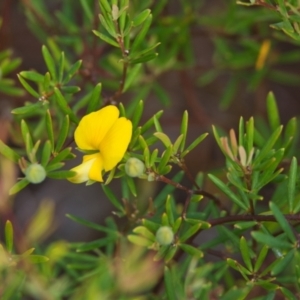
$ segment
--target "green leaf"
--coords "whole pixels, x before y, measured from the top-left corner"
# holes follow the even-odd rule
[[[132,66],[127,73],[127,75],[123,90],[123,92],[127,91],[128,89],[138,81],[139,76],[142,69],[142,65],[138,64],[133,66]]]
[[[80,3],[82,7],[84,12],[90,23],[92,23],[93,19],[93,13],[90,6],[89,5],[88,1],[84,0],[80,0]]]
[[[151,12],[151,10],[150,9],[146,9],[144,10],[134,17],[132,21],[132,26],[136,27],[140,25],[147,19]]]
[[[62,170],[58,170],[60,171],[52,171],[47,173],[47,177],[49,178],[56,179],[65,179],[70,178],[76,175],[76,172],[72,171]]]
[[[180,242],[183,243],[199,231],[202,225],[203,224],[199,223],[197,224],[196,224],[192,226],[183,233],[182,236],[179,237]]]
[[[148,130],[152,127],[155,121],[160,120],[158,119],[162,116],[163,112],[162,110],[158,112],[152,117],[142,126],[141,130],[141,134],[145,133]],[[159,131],[158,129],[157,131]]]
[[[287,196],[289,205],[289,209],[290,213],[292,213],[294,209],[295,192],[297,175],[297,158],[295,157],[293,157],[291,163],[289,172],[288,183],[288,187]]]
[[[169,194],[166,200],[166,213],[168,218],[168,222],[171,227],[173,227],[174,223],[174,222],[173,205],[171,196]]]
[[[79,253],[92,250],[101,248],[112,242],[115,242],[116,238],[116,235],[112,236],[110,236],[103,238],[90,242],[85,243],[82,245],[78,247],[77,246],[76,252],[80,252]]]
[[[59,153],[50,161],[49,166],[50,166],[57,163],[62,161],[71,154],[72,148],[70,147],[68,147],[64,149]]]
[[[11,113],[16,115],[27,114],[31,114],[41,108],[41,103],[43,102],[37,102],[33,104],[24,105],[26,106],[16,108],[11,111]]]
[[[240,249],[242,256],[244,262],[248,270],[252,271],[253,269],[253,267],[251,261],[250,253],[248,244],[246,239],[242,236],[240,240]]]
[[[280,135],[282,130],[283,126],[279,126],[273,133],[270,138],[266,141],[265,145],[260,151],[253,161],[253,168],[254,168],[269,154],[272,148],[276,142]]]
[[[70,108],[66,100],[63,96],[59,89],[58,88],[54,88],[54,92],[56,96],[56,100],[58,105],[64,114],[66,114],[70,116],[70,120],[77,124],[79,123],[79,121],[77,117],[74,113]]]
[[[183,140],[182,140],[180,148],[181,152],[183,152],[184,151],[186,139],[188,127],[188,112],[186,111],[184,111],[181,124],[180,132],[183,136]]]
[[[130,59],[130,64],[135,64],[144,63],[154,59],[158,56],[158,53],[148,53],[150,54],[146,54],[135,58]]]
[[[61,52],[59,60],[59,62],[58,67],[59,65],[58,74],[58,82],[60,82],[60,84],[63,80],[64,71],[65,65],[65,57],[64,52]],[[47,76],[47,74],[51,75],[48,73],[46,73]],[[50,80],[50,75],[49,78]]]
[[[116,231],[104,226],[88,221],[79,217],[75,216],[71,214],[66,214],[66,218],[67,217],[75,222],[76,222],[84,226],[94,229],[98,231],[104,232],[112,234],[116,234],[117,233]]]
[[[162,140],[162,142],[166,148],[171,147],[169,146],[173,146],[172,145],[171,141],[167,135],[162,132],[155,132],[153,135],[157,137],[161,142]]]
[[[39,99],[40,97],[39,93],[34,90],[19,74],[17,75],[20,82],[29,94],[30,94],[35,98]]]
[[[79,92],[81,89],[79,87],[75,86],[63,86],[59,89],[63,92],[67,94],[73,94]]]
[[[219,179],[213,175],[212,174],[208,174],[208,176],[219,189],[225,194],[237,205],[241,208],[246,211],[248,211],[248,208],[246,204],[241,201],[235,193],[230,190],[230,188]]]
[[[284,269],[288,267],[290,263],[294,256],[295,250],[293,249],[290,251],[272,268],[271,273],[272,276],[275,276],[282,272]]]
[[[62,120],[62,125],[61,123],[59,134],[57,138],[55,150],[56,154],[57,153],[60,151],[63,146],[65,142],[67,137],[68,137],[69,129],[69,117],[67,114]]]
[[[27,260],[31,263],[35,264],[40,263],[44,263],[50,260],[49,259],[49,258],[45,256],[39,255],[32,255],[28,256]]]
[[[26,144],[26,149],[28,155],[32,150],[33,148],[33,143],[29,129],[27,125],[27,124],[24,119],[22,119],[21,124],[21,130],[23,139]]]
[[[165,286],[167,297],[168,300],[178,300],[175,293],[176,289],[176,287],[174,283],[174,279],[171,277],[173,277],[171,271],[168,266],[165,266],[164,273],[164,278]]]
[[[172,153],[172,148],[170,145],[164,152],[161,158],[161,160],[158,166],[158,173],[161,174],[163,173],[163,169],[166,167],[170,160]]]
[[[18,154],[9,147],[6,145],[0,140],[0,153],[8,159],[14,162],[14,163],[18,163],[19,159],[21,158],[19,154]]]
[[[254,135],[254,119],[252,116],[247,123],[246,121],[246,136],[247,140],[245,141],[246,143],[246,149],[248,156],[253,147]]]
[[[5,224],[5,236],[6,250],[10,253],[12,252],[13,248],[13,228],[12,224],[8,219]]]
[[[152,22],[152,14],[148,14],[148,15],[143,24],[141,29],[137,35],[134,39],[134,40],[131,46],[131,51],[135,51],[144,39],[149,29]]]
[[[295,118],[290,119],[285,127],[284,137],[284,141],[282,146],[283,148],[287,148],[291,143],[292,139],[296,136],[297,132],[297,118],[293,117]]]
[[[181,155],[181,157],[184,157],[185,156],[191,151],[207,137],[208,133],[205,133],[201,135],[197,138],[185,149]]]
[[[139,226],[133,229],[133,231],[134,233],[139,234],[143,236],[147,239],[152,240],[150,241],[155,242],[156,239],[154,234],[148,229],[146,228],[148,227],[143,226]]]
[[[40,83],[44,82],[44,76],[34,71],[23,71],[19,73],[20,75],[21,76],[26,79],[29,80]]]
[[[286,298],[288,300],[297,300],[297,299],[293,292],[284,287],[280,287],[280,289],[282,293]]]
[[[110,37],[99,32],[95,30],[91,31],[102,40],[107,43],[115,47],[120,48],[120,46],[115,40]]]
[[[46,128],[48,136],[49,139],[52,146],[54,147],[54,135],[53,130],[52,117],[50,111],[51,110],[47,110],[46,115],[45,122],[46,120]]]
[[[268,117],[270,125],[272,131],[275,131],[280,125],[280,118],[277,105],[276,102],[275,96],[274,96],[273,92],[269,92],[267,96],[267,109]]]
[[[161,224],[157,223],[147,219],[142,219],[142,224],[148,229],[150,230],[148,231],[155,232],[161,227]]]
[[[57,76],[56,72],[55,63],[53,58],[49,51],[45,45],[42,46],[42,51],[43,57],[45,61],[45,62],[53,80],[55,81],[57,80]]]
[[[135,235],[128,235],[127,237],[129,241],[137,245],[146,247],[150,247],[153,243],[152,241],[143,237]]]
[[[263,245],[263,246],[256,260],[254,267],[254,272],[258,272],[264,262],[268,252],[269,248],[267,245]]]
[[[187,253],[193,257],[202,258],[204,254],[203,253],[202,251],[188,244],[179,244],[179,246],[183,251]]]
[[[100,83],[98,83],[93,90],[91,97],[90,97],[87,109],[87,114],[88,114],[97,110],[101,107],[101,98],[102,84]]]
[[[266,245],[270,247],[270,248],[286,249],[291,249],[292,247],[292,245],[290,243],[286,242],[279,238],[278,237],[276,238],[268,234],[262,232],[254,231],[256,232],[252,232],[251,234],[255,240],[264,245]]]
[[[41,164],[44,168],[48,164],[51,154],[53,146],[52,146],[50,141],[48,140],[47,140],[44,145],[42,152],[41,160]]]
[[[132,121],[133,130],[137,128],[138,125],[142,115],[144,107],[144,104],[142,100],[140,100],[136,106],[134,111],[133,114],[131,121]]]
[[[17,193],[27,186],[29,183],[29,181],[25,178],[22,179],[15,184],[9,191],[9,195],[13,195]]]
[[[292,230],[290,225],[284,216],[281,211],[274,202],[270,202],[269,206],[279,224],[282,229],[286,234],[291,242],[294,243],[296,242],[296,238]]]
[[[77,73],[81,66],[82,62],[82,60],[79,60],[73,64],[70,68],[69,70],[65,75],[65,77],[62,83],[64,85],[68,83],[73,76]]]
[[[103,190],[106,195],[111,202],[121,213],[125,214],[125,210],[124,208],[112,191],[109,187],[103,184],[101,184]]]

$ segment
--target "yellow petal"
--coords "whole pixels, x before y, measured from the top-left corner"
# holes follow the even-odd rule
[[[85,182],[89,180],[89,172],[92,166],[95,159],[95,158],[89,160],[83,161],[83,163],[72,169],[70,170],[77,173],[76,175],[70,178],[68,178],[69,181],[73,183],[80,183]]]
[[[97,156],[94,160],[92,165],[89,171],[89,179],[92,180],[96,181],[103,182],[102,176],[103,166],[103,160],[101,156],[101,154],[96,154]]]
[[[108,171],[114,168],[117,164],[123,157],[127,149],[129,143],[131,139],[132,131],[132,125],[131,121],[123,117],[117,119],[104,138],[101,143],[99,149],[103,159],[103,166],[105,171]]]
[[[83,117],[79,123],[79,124],[75,131],[74,135],[75,141],[77,145],[80,149],[87,150],[95,150],[99,149],[99,146],[104,137],[116,121],[118,119],[119,113],[118,108],[112,105],[110,105],[101,109],[96,112],[91,113]]]
[[[98,154],[87,155],[83,156],[83,160],[82,164],[79,165],[71,170],[71,171],[75,171],[77,174],[73,177],[67,179],[73,183],[80,183],[85,182],[89,180],[92,180],[101,182],[103,181],[102,176],[103,164],[103,160],[100,153],[96,153]]]

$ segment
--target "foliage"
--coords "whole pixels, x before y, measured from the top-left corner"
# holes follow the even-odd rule
[[[297,141],[299,134],[296,116],[283,126],[274,93],[268,92],[266,102],[267,122],[263,123],[257,115],[246,120],[241,116],[237,130],[231,129],[227,137],[219,126],[213,126],[211,132],[225,159],[224,176],[214,168],[206,174],[199,170],[194,177],[185,160],[191,151],[201,152],[201,144],[209,133],[200,133],[192,142],[188,142],[189,129],[189,113],[184,110],[176,138],[169,136],[162,123],[163,111],[157,111],[148,121],[143,120],[144,107],[153,92],[163,108],[173,103],[168,93],[159,82],[160,76],[172,70],[184,72],[195,65],[195,57],[191,50],[193,28],[200,26],[211,35],[214,48],[214,65],[195,79],[201,87],[208,86],[226,74],[229,79],[223,90],[219,106],[223,109],[229,107],[240,87],[246,87],[244,93],[250,95],[268,79],[282,85],[299,83],[299,75],[280,70],[282,64],[299,62],[299,0],[257,0],[229,2],[218,13],[199,15],[207,2],[181,1],[179,15],[165,15],[168,1],[101,0],[97,1],[61,1],[55,15],[48,10],[46,0],[23,2],[29,26],[42,42],[42,54],[46,69],[44,74],[34,70],[18,72],[18,78],[23,89],[13,86],[13,81],[2,77],[12,72],[21,63],[7,51],[0,52],[0,91],[11,96],[20,96],[26,93],[25,105],[12,109],[15,127],[12,135],[13,147],[0,140],[1,164],[7,159],[18,165],[22,175],[10,189],[8,194],[13,195],[33,184],[39,184],[47,178],[65,180],[75,175],[74,171],[67,170],[64,164],[78,154],[74,148],[74,132],[82,117],[109,105],[117,105],[121,115],[131,120],[133,128],[131,140],[122,161],[105,175],[103,183],[87,182],[101,185],[106,198],[114,207],[114,212],[99,224],[68,213],[66,217],[99,233],[101,237],[93,241],[74,243],[55,241],[47,245],[40,243],[53,226],[54,208],[50,202],[42,201],[26,232],[13,234],[13,220],[4,220],[4,243],[0,245],[0,299],[24,299],[29,296],[38,299],[198,299],[299,299],[300,266],[299,243],[300,198]],[[163,188],[143,203],[138,186],[140,182],[150,185],[159,181]],[[294,45],[287,52],[280,51],[282,41]],[[111,181],[117,182],[121,188],[121,196]],[[31,244],[37,245],[37,254],[32,254]],[[265,196],[267,187],[272,192]]]

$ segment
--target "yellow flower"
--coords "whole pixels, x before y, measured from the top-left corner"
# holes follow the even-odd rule
[[[124,117],[119,117],[119,111],[117,107],[110,105],[83,117],[75,131],[74,135],[75,141],[79,149],[84,150],[92,150],[100,152],[84,155],[82,164],[81,164],[70,171],[74,171],[78,174],[68,180],[74,183],[81,183],[89,180],[102,182],[102,171],[110,171],[121,161],[126,151],[132,135],[132,122]]]

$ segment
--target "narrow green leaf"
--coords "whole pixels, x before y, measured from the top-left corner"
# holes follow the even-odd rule
[[[49,259],[49,258],[45,256],[39,255],[32,255],[28,256],[27,260],[31,263],[35,264],[40,263],[44,263],[50,260]]]
[[[117,35],[115,26],[114,25],[111,16],[110,16],[107,18],[103,16],[105,15],[99,14],[99,18],[100,22],[109,34],[114,38],[116,38]]]
[[[175,293],[176,289],[176,287],[174,284],[174,280],[170,269],[168,268],[170,267],[165,266],[164,275],[164,279],[166,291],[167,297],[168,300],[178,300]]]
[[[50,86],[51,82],[51,76],[49,72],[48,72],[44,75],[43,84],[43,89],[44,93],[49,91]]]
[[[55,63],[53,58],[49,51],[45,45],[42,46],[42,51],[43,57],[45,61],[45,62],[53,80],[55,81],[57,80],[57,76],[56,72]]]
[[[246,211],[248,211],[248,208],[246,204],[241,201],[235,193],[230,190],[230,188],[219,179],[213,175],[212,174],[208,174],[208,176],[219,189],[225,194],[237,205],[241,208]]]
[[[296,238],[291,228],[291,226],[288,222],[284,216],[281,211],[274,202],[270,202],[269,206],[279,224],[282,229],[286,234],[291,242],[294,243],[296,242]]]
[[[140,25],[146,20],[149,15],[150,15],[151,11],[150,9],[146,9],[144,10],[137,15],[136,15],[132,21],[132,26],[136,27]]]
[[[157,137],[164,145],[167,148],[171,146],[172,146],[171,140],[169,138],[165,133],[161,132],[155,132],[153,135]]]
[[[152,117],[142,126],[141,130],[141,134],[145,133],[148,130],[152,127],[155,121],[155,119],[158,120],[162,116],[163,112],[162,110],[158,112]],[[159,131],[158,129],[157,131]]]
[[[121,212],[125,214],[125,210],[121,203],[120,202],[109,187],[103,184],[101,185],[104,192],[113,205]]]
[[[264,146],[260,151],[258,155],[254,158],[253,164],[253,168],[254,168],[269,154],[272,148],[276,142],[280,135],[282,130],[283,126],[279,126],[272,134],[270,138],[266,141]]]
[[[137,197],[137,193],[134,179],[131,177],[127,176],[125,177],[127,185],[128,186],[130,191],[134,197]]]
[[[147,219],[142,219],[142,224],[148,229],[150,230],[148,231],[155,232],[161,227],[161,224],[157,223]]]
[[[147,227],[143,226],[139,226],[135,228],[134,228],[133,232],[137,234],[139,234],[152,241],[153,242],[155,242],[155,236]]]
[[[95,30],[93,30],[93,33],[97,36],[102,40],[107,43],[115,47],[120,48],[120,46],[115,40],[110,37],[99,32]]]
[[[22,179],[15,184],[9,191],[9,195],[12,195],[17,193],[27,186],[29,183],[30,182],[26,179],[24,178]]]
[[[183,243],[199,231],[202,225],[203,224],[199,223],[197,224],[196,224],[192,226],[183,233],[182,236],[179,237],[180,242]]]
[[[80,0],[81,5],[86,16],[90,22],[91,24],[93,20],[93,13],[90,6],[89,5],[88,1],[84,0]]]
[[[101,83],[98,83],[93,90],[91,97],[90,97],[87,109],[87,114],[93,112],[97,110],[101,107],[102,101],[101,97],[102,85]]]
[[[208,133],[205,133],[201,135],[192,142],[183,152],[181,156],[182,157],[186,156],[190,151],[191,151],[207,137]]]
[[[52,171],[48,173],[47,172],[47,176],[48,178],[57,179],[65,179],[70,178],[76,175],[76,172],[72,171],[62,170],[58,170],[60,171]]]
[[[276,102],[275,96],[274,96],[273,92],[269,92],[267,96],[267,109],[268,117],[270,125],[272,131],[275,131],[280,125],[280,118],[277,105]]]
[[[26,144],[27,154],[30,153],[33,147],[33,143],[29,129],[27,125],[27,124],[24,119],[22,119],[21,124],[21,130],[23,139]]]
[[[289,209],[290,213],[293,213],[294,209],[295,192],[297,175],[297,158],[295,157],[293,157],[291,163],[289,172],[288,183],[288,187],[287,196],[289,205]]]
[[[179,244],[179,246],[183,251],[187,253],[193,257],[202,258],[204,254],[203,253],[202,251],[188,244]]]
[[[132,120],[131,118],[133,129],[136,129],[138,125],[142,115],[144,107],[144,104],[142,100],[140,100],[138,104],[136,106],[132,116]]]
[[[158,166],[158,173],[161,174],[160,172],[164,173],[163,172],[163,169],[166,167],[170,160],[172,153],[172,148],[170,145],[164,152],[161,158],[161,160]]]
[[[266,258],[269,248],[267,245],[263,245],[263,246],[256,260],[254,267],[254,272],[258,272]]]
[[[138,64],[147,62],[154,59],[158,56],[158,53],[148,53],[150,54],[146,54],[135,58],[130,59],[130,64]]]
[[[79,217],[75,216],[71,214],[66,214],[66,218],[67,217],[72,220],[84,226],[100,231],[113,234],[116,234],[116,231],[104,226],[88,221]]]
[[[20,75],[21,76],[26,79],[32,81],[36,82],[41,83],[44,81],[44,76],[34,71],[23,71],[19,73]]]
[[[102,6],[106,11],[106,12],[110,13],[111,11],[112,10],[110,5],[108,1],[106,0],[99,0],[99,4],[101,8]]]
[[[293,246],[289,243],[282,240],[283,239],[276,238],[268,234],[261,232],[255,231],[257,232],[252,232],[251,234],[255,240],[264,245],[266,245],[270,247],[270,248],[287,249],[291,249],[292,247]]]
[[[8,159],[14,162],[14,163],[18,163],[18,162],[21,157],[20,155],[16,153],[16,152],[6,145],[0,140],[0,153]]]
[[[30,94],[35,98],[39,99],[40,97],[39,93],[34,90],[19,74],[17,75],[20,82],[28,93]]]
[[[41,103],[40,101],[33,104],[28,104],[22,107],[19,107],[12,110],[11,113],[17,115],[26,114],[30,114],[30,115],[34,112],[35,112],[41,108],[42,102]]]
[[[274,276],[278,275],[280,273],[289,266],[290,263],[294,256],[295,250],[293,249],[287,253],[281,260],[281,261],[273,267],[271,271],[271,275]]]
[[[41,164],[44,168],[48,164],[51,154],[53,146],[52,146],[50,141],[48,140],[47,140],[44,145],[42,152],[41,160]]]
[[[54,91],[56,96],[56,100],[58,105],[64,114],[66,114],[70,116],[70,120],[77,124],[79,123],[79,121],[77,117],[74,113],[70,108],[66,100],[63,96],[59,89],[58,88],[54,88]]]
[[[250,254],[249,249],[249,247],[246,239],[242,236],[240,240],[240,249],[242,256],[244,262],[248,270],[252,271],[253,270],[253,266],[252,266]]]
[[[186,111],[184,111],[182,119],[180,132],[183,136],[183,137],[180,148],[181,152],[183,152],[184,151],[186,139],[188,127],[188,112]]]
[[[60,82],[60,84],[63,80],[64,71],[65,65],[65,57],[64,52],[61,52],[59,60],[58,69],[58,82]]]
[[[67,114],[62,120],[62,125],[61,123],[59,134],[57,138],[55,150],[56,154],[57,153],[60,151],[63,146],[65,142],[67,137],[68,137],[69,129],[69,117]]]
[[[71,154],[72,148],[70,147],[66,147],[68,148],[63,149],[60,153],[56,154],[56,156],[50,161],[49,166],[53,165],[54,164],[58,163],[62,161],[66,158]]]
[[[246,143],[246,149],[248,156],[253,147],[254,135],[254,119],[252,116],[247,123],[246,121],[246,136],[247,140],[245,141]]]
[[[142,65],[138,64],[137,65],[131,66],[131,67],[127,73],[127,77],[124,85],[123,92],[127,91],[132,85],[134,86],[137,81],[138,83],[138,80],[140,73],[142,69]]]
[[[244,142],[244,121],[243,117],[240,117],[239,124],[239,137],[238,137],[239,139],[238,144],[243,146],[245,145]]]
[[[128,235],[127,237],[129,241],[136,245],[146,247],[150,247],[153,243],[152,241],[143,237],[135,235]]]
[[[81,246],[77,247],[76,252],[80,252],[79,253],[92,250],[101,248],[112,242],[115,242],[116,238],[115,236],[109,236],[104,238],[103,238],[90,242],[85,243]]]
[[[51,110],[47,110],[46,115],[45,122],[46,120],[46,128],[48,136],[49,139],[52,146],[53,147],[54,147],[54,135],[53,130],[52,117],[50,111]],[[53,152],[53,148],[52,149]]]
[[[153,15],[149,14],[143,23],[141,30],[139,32],[135,38],[133,42],[131,47],[132,51],[133,51],[138,48],[138,47],[144,39],[149,29],[152,22],[152,16]]]
[[[82,62],[82,60],[79,60],[73,64],[65,75],[65,76],[62,83],[64,85],[68,83],[73,76],[77,73],[81,66]]]
[[[67,94],[73,94],[79,92],[81,89],[79,87],[75,86],[63,86],[59,89],[63,92]]]
[[[6,250],[10,253],[12,252],[13,248],[13,237],[14,233],[13,232],[13,228],[12,223],[8,220],[7,219],[5,226],[5,236]]]
[[[174,224],[174,217],[173,210],[172,199],[169,194],[166,200],[166,213],[168,218],[169,224],[172,228]]]

